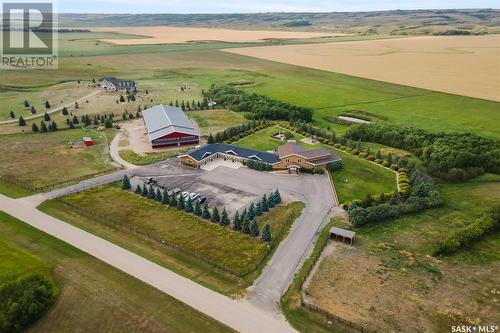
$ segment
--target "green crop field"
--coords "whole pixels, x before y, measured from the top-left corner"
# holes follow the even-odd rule
[[[0,135],[0,179],[3,185],[0,189],[12,182],[20,187],[35,191],[45,187],[65,183],[81,177],[89,176],[99,173],[109,172],[117,168],[110,164],[110,159],[107,153],[107,145],[104,135],[114,136],[114,132],[104,133],[93,132],[89,130],[76,129],[45,133]],[[85,147],[82,140],[83,136],[89,136],[94,139],[95,145],[91,147]],[[68,142],[73,142],[73,147],[68,146]]]
[[[122,190],[117,185],[108,185],[43,203],[41,209],[47,213],[117,244],[208,287],[225,294],[238,296],[256,277],[254,273],[241,278],[224,270],[214,268],[214,263],[236,273],[250,271],[255,268],[259,270],[270,257],[267,252],[268,244],[237,232],[232,231],[218,225],[156,202]],[[260,225],[270,222],[273,232],[283,227],[290,228],[289,217],[293,221],[299,216],[303,206],[292,203],[279,206],[257,220]],[[276,247],[286,233],[276,240]],[[257,268],[258,261],[264,258],[264,262]],[[196,256],[206,258],[201,261]],[[181,248],[178,252],[173,248]]]
[[[0,272],[17,271],[37,272],[52,275],[60,290],[57,302],[47,313],[27,331],[34,332],[70,332],[81,331],[83,327],[88,331],[129,331],[134,327],[140,327],[140,331],[199,332],[233,332],[229,328],[174,299],[114,268],[82,252],[67,244],[33,228],[0,211],[0,257]],[[37,253],[35,257],[28,253]]]

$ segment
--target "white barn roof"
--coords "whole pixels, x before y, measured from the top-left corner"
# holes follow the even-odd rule
[[[149,142],[175,132],[196,136],[199,136],[192,122],[187,117],[181,108],[161,104],[147,109],[143,111],[143,118],[145,122],[148,136]]]

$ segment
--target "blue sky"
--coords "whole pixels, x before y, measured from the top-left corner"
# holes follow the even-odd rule
[[[402,0],[397,1],[393,0],[287,0],[173,0],[162,1],[158,0],[58,0],[59,12],[64,13],[72,12],[87,13],[237,13],[274,12],[304,12],[327,11],[365,11],[399,9],[458,8],[500,8],[499,1],[485,0]]]

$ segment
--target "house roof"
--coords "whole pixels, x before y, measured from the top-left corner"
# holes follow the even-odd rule
[[[187,117],[181,108],[161,104],[147,109],[142,112],[143,118],[145,122],[149,141],[157,139],[169,134],[177,132],[195,136],[199,136],[199,135],[192,122]]]
[[[301,146],[295,143],[286,143],[278,148],[278,154],[281,159],[288,156],[292,155],[296,155],[300,156],[314,164],[323,164],[338,160],[342,159],[338,155],[325,148],[308,149],[308,151]]]
[[[242,158],[255,160],[270,164],[274,164],[280,161],[279,157],[276,154],[237,146],[229,144],[221,143],[217,143],[215,144],[207,144],[193,150],[189,152],[185,155],[190,156],[198,162],[216,153],[225,153],[225,154],[237,156]]]
[[[117,87],[132,87],[136,84],[134,80],[125,80],[119,79],[115,77],[105,77],[101,80],[105,81],[110,82]]]

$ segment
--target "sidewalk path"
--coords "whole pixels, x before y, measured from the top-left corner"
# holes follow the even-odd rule
[[[19,201],[0,195],[0,209],[5,212],[21,220],[46,233],[64,241],[85,252],[113,266],[183,302],[203,313],[240,332],[256,333],[269,332],[275,333],[288,332],[296,332],[286,322],[259,309],[246,301],[236,301],[215,292],[124,249],[109,242],[28,206]]]

